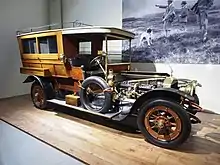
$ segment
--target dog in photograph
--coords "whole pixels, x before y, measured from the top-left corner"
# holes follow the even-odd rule
[[[139,41],[139,46],[144,46],[144,45],[146,42],[148,46],[151,46],[152,44],[153,30],[150,28],[149,27],[146,31],[141,34]]]

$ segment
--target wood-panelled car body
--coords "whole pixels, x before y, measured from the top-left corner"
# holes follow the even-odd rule
[[[62,28],[22,33],[17,34],[22,64],[20,71],[23,74],[27,74],[28,76],[24,83],[32,83],[31,92],[31,96],[34,106],[40,109],[46,109],[49,103],[57,104],[71,108],[75,110],[100,116],[113,120],[122,122],[130,119],[133,123],[142,133],[147,140],[155,145],[167,148],[173,148],[178,146],[184,142],[189,136],[191,131],[191,124],[201,122],[195,115],[203,109],[199,105],[199,100],[196,94],[196,87],[201,85],[197,81],[185,79],[177,79],[167,73],[162,73],[142,71],[131,71],[131,61],[123,62],[115,62],[110,58],[109,43],[112,40],[121,41],[126,40],[130,43],[129,54],[131,57],[131,42],[135,35],[131,32],[117,28],[105,27],[85,26],[83,27]],[[122,54],[112,54],[120,58]],[[87,45],[84,49],[82,44]]]

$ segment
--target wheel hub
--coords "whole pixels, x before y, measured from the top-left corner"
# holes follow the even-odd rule
[[[156,121],[156,123],[159,128],[164,128],[165,124],[165,120],[162,119],[158,119],[160,120]]]
[[[168,119],[169,118],[167,118],[162,115],[157,117],[156,116],[155,123],[156,125],[161,128],[169,126],[169,122],[170,123]]]
[[[40,97],[39,93],[35,93],[34,97],[35,95],[35,99],[36,97],[39,101]]]

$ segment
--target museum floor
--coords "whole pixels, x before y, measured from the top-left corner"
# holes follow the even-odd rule
[[[168,164],[183,165],[197,165],[214,164],[218,165],[220,161],[220,115],[200,113],[199,115],[203,122],[201,124],[193,126],[193,131],[191,136],[186,143],[177,150],[176,151],[163,149],[152,145],[144,141],[141,134],[130,131],[130,129],[122,127],[121,125],[109,123],[100,118],[95,118],[89,115],[84,115],[80,118],[81,114],[77,116],[69,109],[57,108],[56,112],[52,111],[43,111],[35,109],[32,104],[28,95],[13,98],[0,100],[0,118],[4,121],[16,127],[46,143],[87,163],[95,165],[97,164],[126,165],[152,165]],[[98,123],[91,122],[98,119]]]

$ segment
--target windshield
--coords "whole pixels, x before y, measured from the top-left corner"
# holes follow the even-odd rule
[[[93,56],[97,56],[101,51],[104,56],[107,52],[108,56],[108,63],[115,63],[130,62],[131,50],[130,46],[129,45],[130,41],[128,40],[107,40],[107,48],[104,40],[103,43],[101,45],[96,43],[96,46],[92,45],[92,42],[81,42],[79,45],[79,56],[86,56],[84,55]],[[124,48],[124,42],[128,45],[125,50]]]
[[[108,37],[105,38],[97,36],[94,36],[90,38],[86,37],[81,39],[78,35],[77,37],[73,35],[65,35],[63,36],[64,54],[69,58],[74,58],[83,56],[90,56],[95,57],[101,54],[106,55],[107,53],[108,63],[126,63],[130,62],[131,52],[131,40],[127,39],[113,39],[113,37],[109,39]]]
[[[108,41],[108,59],[109,63],[119,63],[130,62],[131,52],[131,47],[130,40],[110,40],[112,41]],[[126,43],[127,47],[125,49],[124,46],[125,44],[123,43]],[[103,48],[104,52],[105,50],[105,45]]]

